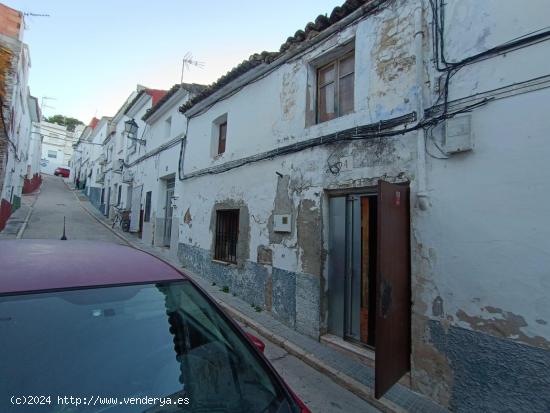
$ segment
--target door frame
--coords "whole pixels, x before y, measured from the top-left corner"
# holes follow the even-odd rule
[[[393,183],[391,184],[407,188],[407,195],[406,202],[408,213],[408,275],[409,298],[408,307],[408,329],[403,333],[408,339],[406,345],[408,352],[406,371],[402,374],[403,367],[389,379],[381,377],[384,369],[391,366],[383,366],[388,361],[379,356],[380,348],[379,320],[381,308],[381,282],[378,267],[376,270],[376,311],[375,356],[375,397],[380,398],[405,374],[410,371],[411,355],[412,294],[412,264],[410,238],[412,227],[412,214],[410,208],[410,194],[411,186],[409,181]],[[357,188],[333,189],[324,189],[328,199],[329,212],[326,227],[330,231],[334,226],[331,222],[332,217],[330,212],[331,198],[345,197],[345,232],[347,233],[348,222],[347,205],[347,197],[352,196],[377,196],[378,201],[377,214],[377,233],[381,234],[380,216],[382,208],[380,202],[381,197],[380,182],[387,182],[379,179],[377,185]],[[342,338],[351,343],[364,347],[372,348],[355,340],[350,340],[346,336],[347,320],[345,319],[347,310],[347,280],[344,278],[344,301],[342,309],[343,313],[343,333]],[[377,268],[380,264],[380,257],[381,249],[380,240],[378,234],[377,249]],[[331,240],[332,236],[329,232],[328,244],[329,250],[332,250]],[[327,315],[330,323],[330,304],[327,307]],[[331,276],[329,272],[327,282],[331,286]],[[329,271],[334,271],[333,265],[329,263]],[[348,262],[347,256],[344,254],[344,263]],[[329,304],[330,302],[330,292],[327,297]],[[347,234],[344,240],[348,241]],[[348,271],[346,267],[345,271],[346,275]],[[336,311],[340,311],[337,307]]]

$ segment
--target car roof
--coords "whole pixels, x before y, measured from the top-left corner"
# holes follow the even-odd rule
[[[185,275],[170,265],[152,255],[134,248],[114,243],[90,241],[60,240],[0,240],[0,294],[7,294],[88,287],[152,282],[187,279]]]

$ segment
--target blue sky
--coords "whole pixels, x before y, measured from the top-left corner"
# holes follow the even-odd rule
[[[44,96],[55,97],[46,104],[55,108],[44,108],[45,115],[61,114],[76,117],[86,123],[94,116],[112,116],[138,83],[153,88],[167,89],[181,80],[181,58],[188,52],[205,65],[203,69],[192,68],[184,74],[184,81],[209,84],[253,53],[265,50],[274,51],[291,35],[321,14],[330,13],[334,7],[341,4],[345,0],[288,0],[268,1],[246,0],[233,1],[211,0],[156,0],[150,3],[133,0],[32,0],[2,0],[9,6],[24,12],[50,15],[50,17],[26,17],[27,28],[23,40],[29,45],[32,65],[29,82],[32,94],[40,100]]]

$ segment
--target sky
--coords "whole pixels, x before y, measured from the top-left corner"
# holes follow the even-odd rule
[[[150,2],[135,0],[2,0],[6,5],[26,13],[46,14],[50,17],[25,16],[26,28],[23,41],[29,45],[31,60],[29,86],[32,95],[44,102],[43,112],[45,116],[59,114],[77,118],[87,124],[93,116],[113,116],[138,84],[153,88],[168,89],[181,79],[181,60],[188,51],[194,59],[203,63],[203,68],[190,67],[184,74],[184,82],[210,84],[252,54],[264,51],[277,51],[286,39],[321,14],[330,14],[334,7],[342,4],[345,0],[285,0],[269,1],[247,0],[157,0]]]

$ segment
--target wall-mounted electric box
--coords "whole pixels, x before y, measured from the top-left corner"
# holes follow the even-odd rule
[[[461,115],[463,116],[458,116],[448,119],[445,124],[445,131],[443,145],[443,149],[448,153],[454,153],[472,150],[473,146],[471,130],[471,115]]]
[[[274,225],[273,230],[276,232],[291,232],[291,215],[289,214],[281,214],[277,215],[274,215]]]

